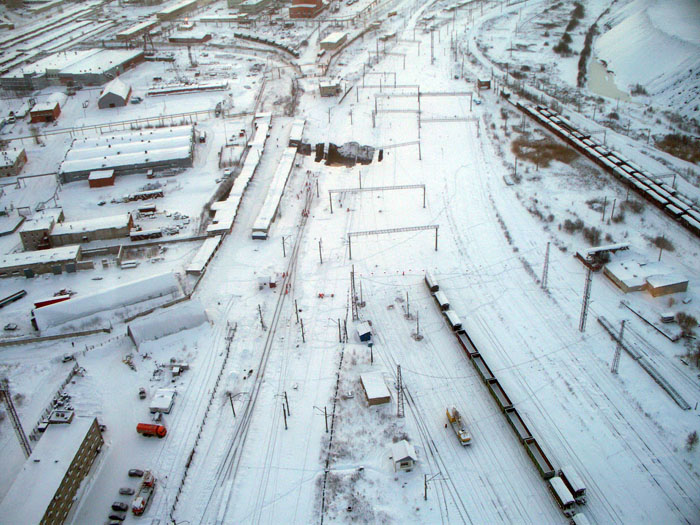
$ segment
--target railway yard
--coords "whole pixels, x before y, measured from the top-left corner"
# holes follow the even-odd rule
[[[693,0],[680,0],[675,14],[658,0],[576,1],[333,0],[311,18],[289,18],[315,6],[197,0],[165,3],[96,1],[34,3],[0,12],[0,109],[3,170],[0,179],[0,440],[0,522],[200,524],[268,523],[691,524],[700,522],[698,318],[700,186],[696,159],[680,159],[658,146],[675,133],[697,137],[697,85],[681,57],[698,56],[700,13]],[[592,63],[609,67],[606,88],[580,81],[579,53],[592,34]],[[675,65],[656,61],[646,46],[666,46],[680,57]],[[620,42],[642,31],[650,42],[636,38],[637,55]],[[552,50],[565,33],[577,53]],[[645,84],[638,70],[658,68]]]

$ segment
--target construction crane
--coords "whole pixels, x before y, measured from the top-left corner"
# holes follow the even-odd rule
[[[21,422],[14,406],[10,392],[8,379],[4,378],[0,380],[0,396],[6,405],[10,418],[12,424],[19,441],[21,447],[27,459],[31,454],[31,447],[22,427]]]
[[[143,50],[145,55],[149,56],[151,55],[155,55],[156,51],[153,41],[152,37],[149,31],[146,31],[143,36],[144,40],[144,46]],[[150,52],[147,50],[150,43]]]

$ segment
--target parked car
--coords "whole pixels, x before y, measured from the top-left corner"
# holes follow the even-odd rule
[[[113,513],[109,515],[109,519],[115,521],[121,522],[124,521],[125,517],[125,515],[122,515]]]
[[[122,495],[133,495],[135,492],[133,488],[129,487],[123,487],[119,489],[119,494]]]
[[[139,388],[139,399],[146,399],[147,395],[146,390],[144,387],[140,387],[142,388]]]
[[[13,331],[18,329],[18,325],[15,323],[9,323],[4,326],[4,330],[9,331]]]
[[[74,356],[70,354],[64,354],[62,358],[62,362],[68,362],[74,360]]]
[[[125,512],[129,509],[127,503],[119,501],[115,501],[111,506],[112,510]]]
[[[128,472],[129,477],[142,477],[144,473],[144,471],[139,469],[130,469]]]
[[[130,99],[131,104],[140,104],[143,100],[143,98],[138,96],[135,96]]]

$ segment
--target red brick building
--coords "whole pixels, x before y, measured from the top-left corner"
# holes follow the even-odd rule
[[[326,7],[322,0],[292,0],[292,4],[289,10],[290,18],[314,18]]]
[[[58,102],[50,101],[38,103],[30,110],[31,123],[48,122],[52,122],[56,120],[60,114],[60,106]]]

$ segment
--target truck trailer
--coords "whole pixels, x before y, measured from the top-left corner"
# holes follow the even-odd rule
[[[136,429],[137,432],[147,437],[156,436],[159,438],[165,437],[167,433],[166,427],[162,425],[151,424],[147,423],[138,423]]]

